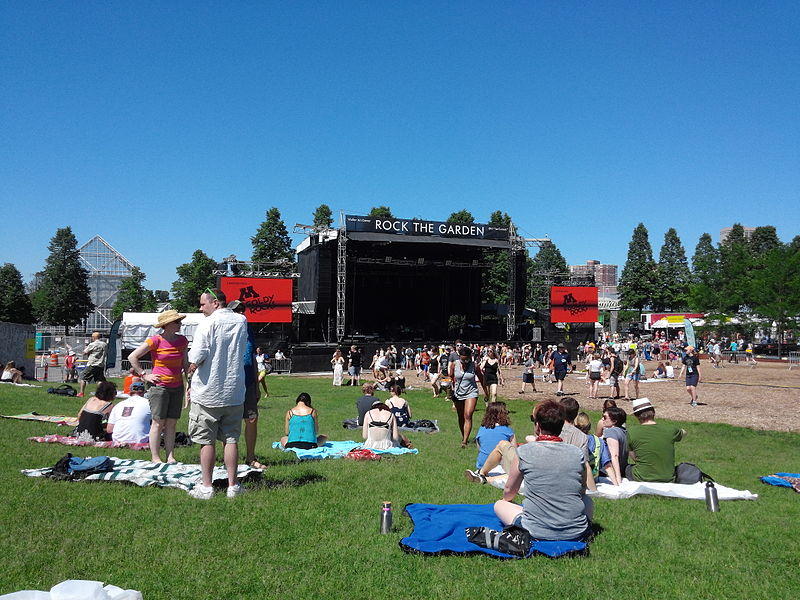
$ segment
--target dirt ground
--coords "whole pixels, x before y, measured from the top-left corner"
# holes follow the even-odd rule
[[[661,380],[654,382],[640,382],[640,397],[648,397],[656,407],[657,417],[685,421],[722,423],[762,430],[800,432],[800,368],[789,369],[788,364],[759,362],[755,369],[745,365],[726,364],[724,368],[714,369],[708,361],[701,363],[701,381],[698,387],[698,407],[691,407],[683,379]],[[544,383],[537,377],[536,385],[538,393],[527,392],[523,395],[518,394],[521,384],[522,367],[504,368],[506,383],[498,392],[500,396],[538,400],[550,397],[555,398],[555,384]],[[599,400],[589,399],[588,388],[584,373],[579,372],[568,375],[563,390],[577,399],[583,409],[600,411],[604,399],[611,396],[610,385],[600,385]],[[617,400],[618,405],[631,415],[631,401]],[[657,363],[645,363],[650,376]],[[415,386],[413,374],[407,382]],[[676,375],[681,371],[676,361]],[[633,396],[633,386],[629,391]]]

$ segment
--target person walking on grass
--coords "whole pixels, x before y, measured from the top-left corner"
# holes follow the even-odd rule
[[[237,480],[238,456],[238,443],[241,432],[243,409],[246,391],[243,360],[247,344],[247,322],[244,316],[235,313],[226,307],[226,298],[222,290],[210,288],[200,296],[200,311],[207,317],[198,324],[188,358],[191,386],[188,391],[191,402],[189,432],[193,442],[201,445],[200,458],[202,482],[195,485],[189,493],[196,499],[208,500],[213,497],[212,476],[215,459],[216,440],[223,441],[223,453],[228,479],[227,497],[232,498],[243,492]]]

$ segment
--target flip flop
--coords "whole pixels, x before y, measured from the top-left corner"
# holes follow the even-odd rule
[[[257,460],[255,459],[246,463],[249,467],[260,470],[264,470],[268,467]]]

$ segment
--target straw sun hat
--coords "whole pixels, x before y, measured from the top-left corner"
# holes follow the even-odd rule
[[[162,328],[168,324],[175,321],[179,321],[183,320],[187,316],[184,314],[179,314],[175,309],[170,309],[159,314],[157,322],[154,327],[158,328]]]

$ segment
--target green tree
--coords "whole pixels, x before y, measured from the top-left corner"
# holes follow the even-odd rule
[[[568,265],[565,259],[554,243],[547,242],[542,244],[534,257],[528,262],[528,301],[525,305],[539,311],[547,311],[550,307],[550,288],[568,282],[570,277]]]
[[[253,248],[252,261],[256,263],[263,262],[276,262],[285,261],[287,268],[291,269],[294,262],[294,254],[288,233],[279,211],[275,206],[266,211],[266,220],[261,223],[255,235],[250,238]]]
[[[790,247],[796,250],[800,250],[800,235],[796,235],[789,244]]]
[[[749,239],[749,246],[751,254],[757,258],[762,256],[774,249],[782,245],[777,235],[776,228],[773,226],[756,227]]]
[[[753,272],[750,284],[750,302],[755,313],[777,323],[779,334],[779,342],[783,341],[783,333],[787,328],[800,314],[800,252],[790,247],[781,245],[767,252],[763,257],[762,268]]]
[[[154,290],[154,296],[157,303],[164,303],[169,302],[169,291],[165,290]]]
[[[20,272],[13,263],[5,263],[0,269],[0,322],[31,324],[35,322],[31,300],[26,293]]]
[[[172,283],[172,292],[173,296],[172,307],[177,310],[183,312],[190,311],[195,312],[198,306],[200,295],[208,288],[216,287],[216,277],[213,273],[217,266],[217,262],[198,249],[193,253],[191,261],[175,268],[179,279]]]
[[[720,273],[719,262],[719,251],[714,247],[710,234],[704,232],[699,239],[692,260],[692,275],[688,299],[690,308],[698,311],[710,313],[719,313],[719,308],[718,290]]]
[[[68,333],[70,327],[77,325],[93,311],[95,306],[92,301],[88,281],[88,273],[81,263],[76,239],[70,227],[58,228],[48,247],[49,252],[38,288],[33,296],[34,313],[39,322],[64,327]]]
[[[634,309],[641,311],[652,304],[656,290],[656,266],[648,236],[648,232],[644,224],[640,223],[634,230],[628,251],[627,259],[621,274],[618,289],[622,304],[625,308]]]
[[[143,282],[147,276],[137,267],[133,267],[130,276],[124,279],[120,284],[116,300],[112,308],[112,320],[116,320],[121,318],[124,312],[155,312],[157,304],[154,293],[143,286]]]
[[[505,249],[488,248],[483,251],[484,261],[489,265],[484,272],[482,288],[482,302],[489,303],[503,304],[508,302],[509,266],[509,251]],[[490,216],[489,225],[500,227],[510,227],[511,221],[509,215],[501,211],[495,211]],[[524,285],[521,280],[517,285]]]
[[[368,217],[389,219],[394,218],[390,208],[386,206],[380,205],[382,206],[373,207],[368,214]]]
[[[688,301],[689,288],[691,281],[691,276],[685,250],[675,229],[671,228],[665,233],[664,243],[660,251],[656,272],[657,278],[657,284],[655,288],[654,306],[655,310],[682,310],[686,308]]]
[[[326,204],[321,204],[315,211],[313,215],[313,226],[321,228],[328,228],[333,224],[332,209]]]
[[[751,270],[753,264],[750,253],[749,244],[745,236],[743,226],[737,223],[732,226],[731,231],[727,237],[719,246],[720,265],[719,296],[721,311],[727,315],[741,313],[747,304]]]
[[[472,224],[475,220],[473,215],[466,209],[461,210],[453,213],[448,217],[447,221],[448,223],[467,224]]]

